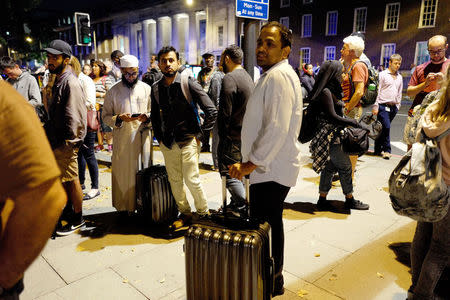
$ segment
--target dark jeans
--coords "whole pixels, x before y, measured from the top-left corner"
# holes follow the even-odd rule
[[[201,144],[202,149],[206,148],[210,148],[210,140],[211,130],[203,130],[203,135],[201,140],[202,146]]]
[[[91,180],[91,189],[98,189],[98,181],[99,177],[98,166],[94,151],[94,147],[96,132],[88,131],[81,147],[78,153],[78,163],[80,184],[83,185],[85,181],[85,176],[86,164],[87,164]]]
[[[411,249],[411,259],[412,285],[410,289],[414,294],[413,299],[421,300],[434,299],[434,290],[445,268],[450,266],[450,213],[446,213],[448,214],[440,221],[432,223],[422,222],[418,222]]]
[[[391,106],[380,104],[378,113],[377,117],[378,121],[380,121],[382,125],[382,130],[380,136],[375,141],[375,153],[381,153],[382,151],[391,153],[390,137],[390,133],[391,123],[398,111],[398,109],[395,105]],[[387,111],[387,109],[390,110],[391,111]]]
[[[272,254],[275,265],[274,275],[275,283],[275,288],[281,288],[283,285],[283,278],[282,274],[284,255],[284,232],[282,216],[284,201],[291,187],[284,186],[278,183],[272,181],[250,185],[250,212],[251,216],[256,217],[268,222],[270,224],[272,231]]]
[[[353,194],[352,171],[352,167],[351,162],[348,155],[344,153],[342,149],[340,144],[331,144],[329,153],[330,159],[326,164],[324,168],[321,172],[320,177],[319,192],[328,193],[332,186],[332,180],[333,176],[336,171],[338,172],[341,185],[344,195]]]

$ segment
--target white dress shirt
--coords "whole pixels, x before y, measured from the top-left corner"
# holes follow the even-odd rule
[[[285,186],[295,186],[300,168],[300,145],[298,138],[301,125],[303,107],[300,82],[295,72],[286,59],[271,67],[268,71],[262,74],[247,104],[241,132],[243,162],[250,161],[259,167],[250,174],[250,184],[273,181]]]

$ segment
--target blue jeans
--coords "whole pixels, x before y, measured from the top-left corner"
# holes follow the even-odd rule
[[[228,174],[226,177],[226,186],[231,195],[230,205],[235,205],[236,206],[241,207],[246,204],[245,203],[245,190],[243,182],[235,178],[230,178]]]
[[[344,195],[348,195],[353,193],[352,172],[352,166],[348,155],[344,153],[342,149],[340,144],[330,144],[330,148],[329,155],[330,157],[321,173],[320,177],[319,192],[324,193],[328,193],[332,186],[332,178],[336,170],[339,174],[339,177]]]
[[[91,189],[98,189],[98,182],[99,178],[98,165],[95,155],[94,151],[94,147],[96,132],[88,131],[81,147],[78,153],[78,160],[79,176],[80,182],[83,186],[85,180],[85,176],[86,164],[87,164],[91,180]]]
[[[380,104],[378,113],[377,117],[378,121],[380,121],[382,125],[382,129],[381,133],[379,137],[375,142],[375,153],[381,153],[382,151],[391,153],[390,137],[390,133],[391,123],[398,111],[398,109],[395,105],[391,106]],[[385,110],[388,109],[389,111]]]

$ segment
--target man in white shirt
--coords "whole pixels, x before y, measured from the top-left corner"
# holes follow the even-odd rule
[[[282,273],[284,249],[284,237],[282,215],[284,201],[289,191],[290,187],[295,186],[300,167],[299,155],[300,151],[300,144],[297,139],[299,134],[302,116],[302,99],[300,81],[287,59],[291,50],[292,34],[288,28],[277,22],[270,22],[262,27],[257,43],[256,51],[257,61],[263,72],[247,104],[246,111],[243,121],[241,136],[242,142],[242,163],[236,163],[230,167],[230,176],[239,179],[250,174],[250,203],[252,216],[268,221],[272,228],[272,248],[275,265],[274,275],[275,279],[275,285],[273,296],[284,294],[284,282]]]
[[[391,123],[396,115],[401,105],[403,82],[402,76],[398,72],[401,64],[402,58],[399,54],[392,54],[389,60],[389,68],[379,73],[379,78],[378,93],[376,101],[372,109],[372,113],[378,116],[378,121],[380,121],[382,125],[382,131],[378,139],[375,140],[375,154],[380,155],[385,159],[389,159],[391,155],[390,136],[390,129]]]

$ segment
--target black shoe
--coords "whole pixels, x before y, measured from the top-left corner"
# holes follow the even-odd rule
[[[73,233],[85,225],[85,222],[83,218],[81,217],[82,218],[78,221],[73,221],[61,227],[57,228],[56,233],[59,236],[64,236],[69,235]]]
[[[318,211],[330,211],[334,208],[331,204],[330,202],[325,199],[323,199],[319,198],[318,203],[317,201],[316,207]]]
[[[273,297],[279,296],[284,294],[285,290],[285,288],[283,287],[275,289],[274,290],[272,294],[272,298]]]
[[[369,209],[369,205],[362,202],[353,198],[351,199],[346,199],[345,204],[345,208],[349,209],[360,210],[367,210]]]

